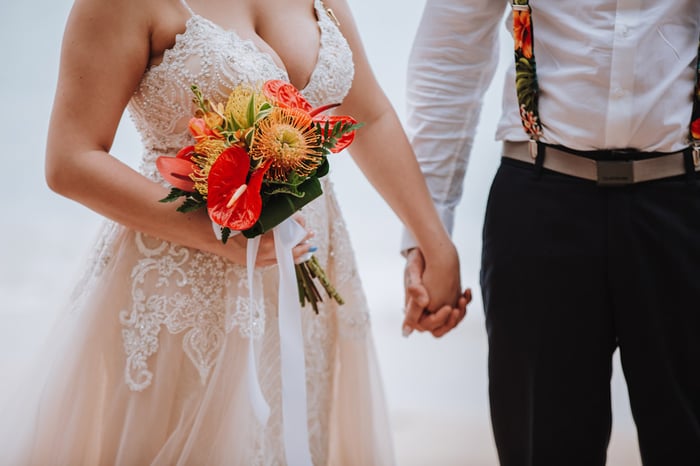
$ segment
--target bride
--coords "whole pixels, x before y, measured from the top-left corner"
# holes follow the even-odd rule
[[[346,303],[322,302],[317,316],[308,306],[301,310],[300,371],[286,371],[282,360],[295,348],[279,335],[287,333],[277,303],[278,272],[272,235],[262,236],[250,293],[246,269],[246,243],[240,234],[224,245],[215,236],[205,211],[181,214],[170,204],[159,203],[169,190],[154,165],[158,155],[172,155],[191,142],[186,123],[194,110],[189,86],[196,83],[209,98],[222,100],[234,86],[278,79],[293,83],[313,106],[342,101],[338,111],[365,123],[351,148],[353,158],[417,240],[427,262],[423,279],[430,294],[431,319],[445,321],[464,309],[456,251],[443,228],[396,115],[374,79],[345,0],[76,0],[65,31],[59,77],[48,137],[46,175],[49,187],[105,216],[106,220],[86,270],[30,381],[4,412],[0,427],[6,465],[144,465],[295,464],[392,465],[392,444],[369,325],[369,317],[346,230],[329,181],[324,178],[324,194],[299,212],[308,236],[292,250],[297,260],[313,250]],[[143,157],[138,173],[109,154],[118,123],[127,108],[143,140]]]

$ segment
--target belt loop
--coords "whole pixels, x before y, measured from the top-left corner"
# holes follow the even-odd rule
[[[545,156],[545,145],[536,140],[532,139],[529,141],[530,147],[530,155],[534,156],[535,160],[534,165],[535,170],[534,171],[535,178],[538,179],[541,175],[543,167]]]

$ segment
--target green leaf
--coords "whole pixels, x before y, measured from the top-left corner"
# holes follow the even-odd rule
[[[247,113],[247,122],[249,126],[253,125],[255,121],[255,93],[252,93],[248,104]]]
[[[244,138],[245,140],[246,147],[250,148],[252,146],[253,138],[255,131],[254,127],[250,127],[252,128],[246,133]]]
[[[190,194],[189,192],[173,187],[165,198],[159,200],[159,202],[166,203],[173,202],[177,200],[181,197]]]
[[[199,199],[195,199],[189,196],[176,210],[185,213],[195,211],[207,205]]]
[[[195,83],[190,87],[194,95],[193,102],[204,112],[208,111],[207,105],[202,93],[199,87]]]
[[[267,102],[264,102],[260,107],[256,116],[255,121],[259,121],[261,119],[266,117],[270,114],[272,110],[272,106]]]
[[[228,227],[221,227],[221,239],[223,244],[226,244],[229,238],[231,233],[231,229]]]
[[[299,187],[299,191],[303,192],[304,196],[300,198],[284,194],[279,194],[271,196],[264,201],[262,213],[257,223],[251,228],[242,232],[246,238],[252,238],[270,230],[285,220],[290,217],[304,206],[321,195],[323,191],[320,182],[317,178],[311,178],[306,181]]]
[[[330,170],[331,166],[328,162],[328,157],[323,156],[323,161],[314,171],[309,174],[309,178],[310,177],[322,178],[327,175]]]
[[[304,195],[304,193],[298,190],[296,186],[277,184],[266,189],[264,194],[268,196],[272,196],[280,194],[284,194],[293,196],[301,199]]]
[[[242,126],[235,118],[232,112],[231,114],[230,112],[229,117],[230,122],[233,131],[236,131],[242,128]]]

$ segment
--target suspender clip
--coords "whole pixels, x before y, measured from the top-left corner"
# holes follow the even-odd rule
[[[700,141],[693,142],[692,156],[693,164],[696,168],[700,166]]]
[[[528,143],[529,153],[530,156],[534,161],[537,157],[538,153],[538,144],[537,140],[533,139],[530,139]]]

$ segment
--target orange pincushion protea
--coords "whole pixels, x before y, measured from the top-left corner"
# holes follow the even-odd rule
[[[299,176],[306,177],[322,163],[323,157],[319,138],[312,123],[311,117],[306,113],[297,109],[289,108],[275,108],[268,117],[260,121],[250,149],[250,155],[253,160],[260,160],[271,163],[268,178],[280,181],[286,181],[289,173],[293,171]]]

